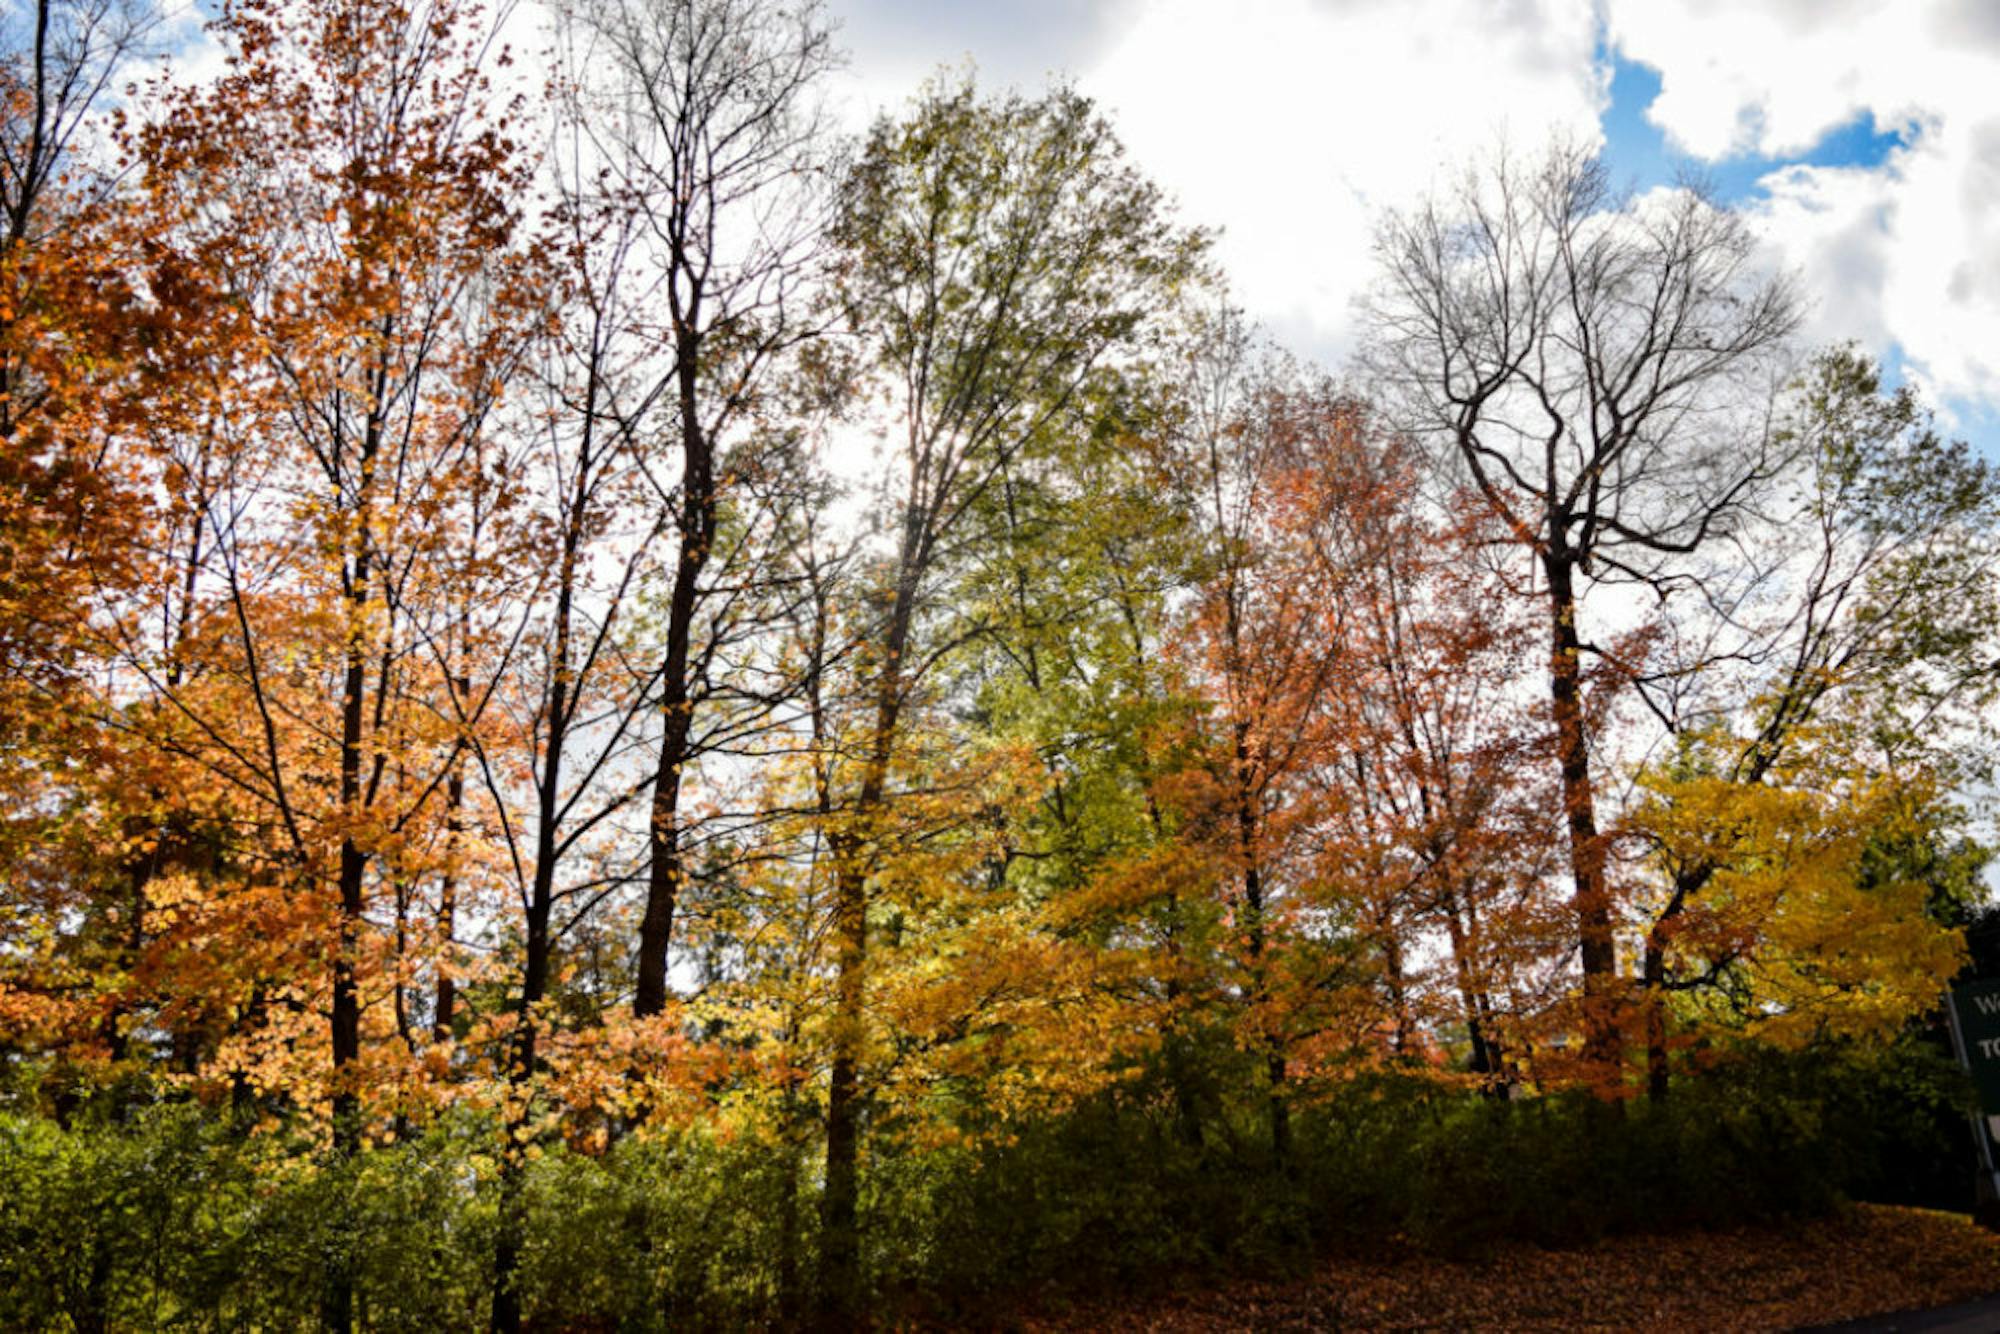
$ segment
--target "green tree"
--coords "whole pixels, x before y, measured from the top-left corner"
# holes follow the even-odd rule
[[[1770,818],[1777,789],[1859,790],[1893,783],[1902,796],[1850,833],[1864,842],[1843,851],[1842,880],[1890,888],[1923,883],[1933,919],[1957,924],[1967,894],[1963,813],[1948,794],[1988,770],[1991,739],[1990,707],[2000,689],[2000,474],[1962,443],[1940,439],[1913,390],[1884,391],[1878,367],[1845,345],[1818,353],[1793,383],[1777,432],[1797,460],[1757,542],[1758,568],[1734,614],[1744,633],[1720,639],[1707,614],[1670,635],[1669,652],[1695,645],[1684,662],[1663,662],[1654,681],[1640,684],[1682,745],[1676,762],[1653,773],[1654,798],[1633,817],[1655,852],[1654,878],[1638,898],[1644,934],[1641,982],[1650,1094],[1664,1099],[1670,1084],[1668,1000],[1714,990],[1740,977],[1754,938],[1739,936],[1743,948],[1685,949],[1719,879],[1767,853],[1754,831],[1811,825],[1824,836],[1854,813],[1787,810],[1783,820]],[[1732,805],[1747,816],[1721,843],[1656,835],[1686,820],[1662,810],[1660,802]]]
[[[876,125],[846,181],[834,237],[839,253],[835,299],[863,349],[854,393],[883,402],[895,461],[882,527],[884,553],[868,580],[865,621],[853,661],[861,707],[832,784],[841,791],[831,844],[837,869],[832,910],[837,1009],[828,1095],[821,1285],[830,1312],[851,1314],[857,1296],[859,1155],[865,1092],[861,1083],[870,915],[881,851],[873,835],[893,797],[899,758],[941,662],[991,628],[981,607],[957,605],[946,593],[980,544],[995,540],[992,499],[1024,465],[1069,450],[1101,379],[1144,351],[1147,338],[1197,271],[1201,239],[1173,226],[1159,191],[1126,164],[1108,127],[1085,98],[1063,89],[1033,101],[1017,95],[985,100],[968,83],[930,86],[905,118]]]

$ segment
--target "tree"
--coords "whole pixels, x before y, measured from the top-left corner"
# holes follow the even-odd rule
[[[589,852],[639,792],[622,769],[637,748],[644,697],[622,649],[641,581],[651,568],[660,525],[646,517],[639,445],[603,408],[614,389],[621,294],[597,284],[598,220],[574,200],[564,214],[562,287],[520,379],[536,378],[539,402],[508,420],[510,445],[479,470],[508,478],[515,492],[497,522],[468,525],[467,538],[496,546],[490,579],[462,569],[453,589],[457,604],[435,652],[464,741],[446,788],[454,819],[464,806],[464,769],[471,769],[488,802],[511,907],[519,909],[517,987],[498,1041],[506,1074],[504,1188],[496,1240],[494,1329],[518,1329],[519,1201],[522,1161],[535,1111],[536,1078],[547,1056],[548,1005],[560,946],[604,893],[604,877]],[[445,911],[456,913],[459,884],[454,877]],[[608,249],[616,255],[623,237],[613,230]],[[502,726],[471,726],[484,713]]]
[[[653,690],[661,731],[651,790],[646,905],[639,932],[633,1012],[643,1018],[664,1009],[675,907],[686,884],[684,786],[703,748],[695,714],[712,693],[718,638],[701,639],[704,621],[728,595],[727,581],[714,576],[720,507],[751,459],[730,459],[731,437],[758,403],[760,386],[779,357],[814,332],[801,319],[799,289],[812,268],[822,232],[823,129],[813,97],[820,77],[839,63],[820,5],[772,0],[592,0],[568,11],[576,35],[572,71],[581,99],[574,124],[608,165],[606,208],[626,212],[631,244],[616,249],[614,263],[653,269],[633,333],[658,343],[654,359],[622,368],[626,379],[606,393],[603,411],[627,433],[641,433],[661,413],[676,444],[673,458],[647,457],[647,473],[671,519],[676,548]]]
[[[1205,853],[1237,931],[1238,1043],[1261,1054],[1271,1141],[1283,1154],[1289,1102],[1384,1061],[1422,1069],[1437,1051],[1432,1035],[1454,1025],[1468,1035],[1473,1069],[1492,1084],[1517,1077],[1526,1044],[1546,1015],[1550,947],[1544,891],[1549,841],[1541,714],[1517,698],[1526,610],[1491,556],[1496,539],[1479,505],[1425,494],[1432,476],[1419,451],[1338,386],[1269,370],[1205,399],[1223,408],[1186,465],[1204,496],[1209,565],[1177,645],[1187,679],[1206,701],[1170,785],[1189,853]]]
[[[868,618],[854,663],[863,704],[852,737],[841,737],[833,828],[836,1019],[828,1094],[821,1286],[831,1312],[852,1314],[858,1275],[857,1209],[869,916],[881,866],[877,835],[891,803],[911,723],[937,666],[985,629],[977,615],[956,615],[940,595],[985,533],[986,507],[1010,468],[1060,453],[1092,380],[1140,348],[1140,338],[1192,272],[1199,242],[1171,227],[1157,191],[1121,162],[1116,140],[1085,99],[1065,90],[1035,101],[1013,96],[986,102],[966,85],[930,87],[904,120],[878,122],[845,184],[834,240],[840,252],[834,299],[862,345],[861,384],[888,401],[899,475],[888,503],[884,554],[867,588]]]
[[[74,645],[69,611],[88,600],[88,574],[111,583],[140,506],[133,479],[108,464],[103,443],[122,413],[131,411],[131,368],[147,317],[128,277],[143,231],[116,198],[116,175],[99,156],[78,151],[98,128],[92,120],[109,85],[129,61],[144,54],[157,20],[150,6],[126,0],[39,0],[0,19],[0,589],[0,730],[16,745],[30,726],[26,712],[55,689]]]
[[[1785,819],[1806,819],[1795,807],[1811,789],[1856,792],[1881,809],[1853,838],[1926,839],[1956,821],[1944,793],[1982,771],[1990,744],[1996,633],[2000,633],[1999,477],[1963,444],[1938,438],[1911,389],[1883,392],[1879,370],[1850,346],[1817,354],[1791,386],[1777,427],[1798,460],[1757,534],[1766,558],[1724,623],[1703,616],[1674,636],[1675,657],[1642,685],[1676,741],[1676,751],[1650,774],[1651,799],[1633,818],[1660,877],[1645,895],[1643,975],[1649,1093],[1662,1100],[1670,1087],[1668,1001],[1721,987],[1739,975],[1737,954],[1711,949],[1693,961],[1681,938],[1695,932],[1689,920],[1723,911],[1703,901],[1716,880],[1749,856],[1721,833],[1722,847],[1689,841],[1677,803],[1733,802],[1767,820],[1785,790],[1796,793]],[[1828,886],[1816,908],[1792,892],[1785,910],[1831,912]],[[1758,925],[1741,922],[1742,899],[1735,900],[1747,968]],[[1822,827],[1855,826],[1852,811],[1817,811]],[[1849,847],[1841,864],[1849,880],[1863,875],[1863,854]],[[1746,818],[1739,837],[1757,848],[1758,820]],[[1886,974],[1895,961],[1875,958]]]
[[[1196,767],[1174,784],[1191,843],[1205,849],[1225,886],[1220,894],[1237,938],[1242,1041],[1259,1053],[1267,1085],[1265,1110],[1273,1156],[1282,1165],[1289,1156],[1288,1041],[1277,977],[1286,970],[1287,916],[1299,906],[1299,836],[1306,825],[1301,780],[1324,759],[1327,742],[1320,705],[1346,663],[1345,626],[1320,621],[1345,571],[1316,558],[1312,542],[1329,510],[1351,498],[1312,482],[1339,473],[1355,456],[1356,407],[1329,385],[1299,386],[1282,363],[1255,360],[1255,350],[1236,318],[1227,314],[1211,327],[1191,366],[1191,406],[1176,479],[1199,514],[1204,551],[1179,657],[1210,713],[1194,723]]]
[[[1174,621],[1168,608],[1188,593],[1197,573],[1201,537],[1192,500],[1173,484],[1173,425],[1182,415],[1182,367],[1162,356],[1110,381],[1090,433],[1059,466],[1010,467],[990,503],[994,539],[978,550],[956,596],[980,609],[989,631],[971,644],[958,672],[973,695],[965,708],[995,740],[1031,747],[1046,772],[1039,801],[1010,826],[997,875],[1009,896],[1046,913],[1040,925],[1064,944],[1090,943],[1105,1001],[1118,1012],[1121,1037],[1093,1050],[1064,1049],[1073,1081],[1155,1056],[1175,1098],[1177,1134],[1189,1145],[1199,1145],[1209,1104],[1192,1051],[1200,1032],[1221,1038],[1212,1004],[1218,901],[1192,883],[1199,874],[1157,789],[1178,762],[1172,751],[1200,704],[1168,653]],[[1052,987],[1049,1001],[1080,1017],[1094,1002]]]
[[[112,445],[143,416],[146,362],[163,324],[131,281],[151,226],[143,211],[127,208],[103,143],[105,93],[131,60],[147,54],[158,16],[149,5],[113,0],[38,0],[0,15],[0,857],[17,869],[0,904],[12,950],[0,1006],[14,1012],[11,1030],[76,1054],[122,1055],[120,1009],[132,966],[135,925],[127,904],[113,909],[93,900],[88,889],[123,835],[115,788],[93,782],[94,773],[117,768],[118,747],[79,704],[91,664],[92,619],[144,581],[142,543],[154,497]]]
[[[540,275],[513,239],[526,174],[483,76],[488,32],[450,0],[412,10],[326,0],[304,6],[249,4],[228,11],[219,27],[230,64],[213,86],[176,93],[135,143],[152,207],[171,224],[154,266],[162,279],[213,292],[241,333],[228,372],[202,407],[216,458],[209,489],[197,502],[210,540],[187,669],[176,678],[133,640],[124,665],[164,702],[169,725],[148,738],[229,790],[262,858],[266,896],[294,904],[303,957],[324,959],[325,980],[286,975],[264,993],[328,1015],[329,1063],[303,1062],[288,1078],[330,1094],[335,1152],[351,1156],[362,1144],[365,1090],[401,1083],[364,1074],[372,1057],[400,1059],[407,1037],[378,1006],[386,942],[375,910],[433,869],[428,860],[468,729],[488,717],[455,690],[460,668],[434,648],[457,609],[450,588],[467,517],[489,494],[481,442],[541,312]],[[338,1263],[329,1281],[327,1319],[340,1328],[352,1321],[350,1281]]]
[[[1733,1034],[1755,1042],[1794,1048],[1830,1037],[1888,1039],[1911,1020],[1929,1012],[1965,958],[1959,932],[1931,912],[1931,888],[1874,852],[1930,838],[1952,817],[1935,773],[1908,763],[1884,772],[1853,751],[1856,735],[1844,726],[1793,727],[1781,760],[1763,764],[1756,780],[1729,773],[1743,743],[1727,734],[1685,737],[1674,758],[1644,776],[1645,797],[1628,816],[1627,830],[1643,839],[1663,892],[1646,938],[1648,1080],[1655,1099],[1667,1096],[1667,1006],[1672,1001],[1685,1038]]]
[[[1767,420],[1778,358],[1799,319],[1790,280],[1760,276],[1747,223],[1688,188],[1625,200],[1612,193],[1605,168],[1581,149],[1559,144],[1538,161],[1522,165],[1502,151],[1443,196],[1385,221],[1377,245],[1383,276],[1373,307],[1370,362],[1412,431],[1451,457],[1506,530],[1537,563],[1551,628],[1548,680],[1568,828],[1588,1059],[1607,1091],[1620,1081],[1615,915],[1584,687],[1586,653],[1601,653],[1579,622],[1593,588],[1628,582],[1667,598],[1677,591],[1705,592],[1704,564],[1730,561],[1733,535],[1792,457],[1790,444]]]
[[[1290,489],[1308,503],[1288,505],[1288,540],[1334,572],[1312,618],[1346,659],[1320,701],[1318,725],[1329,739],[1308,780],[1314,879],[1325,902],[1347,905],[1363,947],[1379,953],[1394,1056],[1408,1065],[1425,1056],[1429,1034],[1464,1032],[1470,1070],[1491,1090],[1518,1084],[1554,1010],[1550,982],[1565,951],[1559,913],[1547,894],[1561,840],[1548,763],[1546,712],[1536,707],[1522,663],[1531,660],[1533,609],[1494,554],[1507,548],[1477,498],[1453,494],[1441,504],[1423,493],[1429,472],[1407,440],[1386,436],[1363,415],[1344,448],[1308,460]]]

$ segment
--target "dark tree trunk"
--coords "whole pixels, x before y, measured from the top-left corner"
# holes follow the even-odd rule
[[[545,833],[537,839],[539,858],[525,922],[523,981],[518,1010],[516,1039],[509,1066],[509,1081],[518,1089],[530,1080],[537,1064],[539,1005],[547,995],[550,955],[554,848],[552,835]],[[492,1328],[504,1334],[518,1334],[523,1325],[516,1280],[520,1253],[525,1240],[522,1207],[524,1133],[529,1121],[528,1097],[517,1093],[513,1100],[517,1109],[507,1125],[500,1180],[499,1219],[495,1248]],[[555,788],[545,787],[544,806],[551,805]],[[544,819],[544,830],[552,829],[552,819]]]
[[[1488,1018],[1491,1006],[1488,998],[1475,983],[1471,956],[1472,932],[1461,917],[1458,903],[1447,906],[1446,921],[1452,953],[1454,977],[1467,1020],[1471,1072],[1485,1077],[1485,1091],[1494,1094],[1504,1093],[1504,1087],[1495,1077],[1502,1073],[1502,1055],[1491,1034]],[[1469,905],[1465,913],[1470,916]]]
[[[1664,1103],[1669,1096],[1670,1080],[1666,1025],[1665,963],[1663,942],[1657,927],[1648,935],[1643,966],[1646,1012],[1647,1084],[1649,1100],[1657,1104]]]
[[[554,619],[555,637],[546,705],[547,729],[536,788],[537,818],[536,856],[525,913],[523,970],[515,1039],[507,1077],[515,1092],[502,1155],[498,1225],[495,1244],[492,1328],[502,1334],[519,1334],[523,1316],[516,1279],[525,1232],[522,1214],[523,1152],[531,1114],[531,1095],[523,1091],[536,1071],[541,1002],[547,997],[552,948],[551,921],[560,848],[558,838],[565,747],[573,706],[570,677],[573,602],[582,536],[580,529],[583,501],[579,494],[565,538]],[[589,470],[578,468],[579,491]]]
[[[860,1259],[858,1159],[861,1109],[860,1058],[865,1020],[865,976],[868,944],[866,914],[869,850],[844,836],[838,853],[834,923],[837,968],[834,1049],[828,1088],[825,1174],[822,1214],[820,1293],[822,1312],[831,1328],[852,1324],[859,1316]],[[875,811],[881,805],[882,785],[871,777],[865,784],[858,811]]]
[[[1377,924],[1382,931],[1383,963],[1394,1025],[1392,1049],[1398,1058],[1407,1056],[1410,1043],[1411,1022],[1407,983],[1401,949],[1396,939],[1386,928],[1386,924]]]
[[[338,925],[332,968],[331,1047],[333,1073],[332,1142],[335,1158],[344,1164],[359,1152],[361,1143],[360,1106],[348,1069],[360,1056],[360,999],[356,966],[365,907],[365,879],[369,857],[350,830],[342,838],[337,875]],[[356,530],[362,545],[355,555],[346,590],[351,625],[344,666],[339,757],[339,793],[342,814],[351,821],[358,817],[363,799],[362,771],[366,713],[365,702],[368,663],[364,644],[354,630],[364,617],[373,570],[367,497],[364,490],[356,509]],[[322,1318],[328,1328],[343,1334],[353,1326],[353,1278],[344,1243],[330,1258]],[[365,489],[380,443],[380,424],[372,420],[363,438],[358,471]]]
[[[1584,1056],[1601,1091],[1606,1091],[1619,1079],[1620,1051],[1616,993],[1616,959],[1611,905],[1605,875],[1605,852],[1595,819],[1594,794],[1582,688],[1581,643],[1576,623],[1575,560],[1559,550],[1544,556],[1552,618],[1551,693],[1574,884],[1573,907],[1577,922],[1584,995]]]
[[[360,1150],[359,1098],[349,1079],[348,1068],[360,1056],[360,1002],[356,965],[365,906],[365,878],[369,854],[355,839],[351,826],[342,839],[338,871],[339,923],[332,970],[331,1035],[333,1078],[333,1145],[336,1156],[344,1161]],[[356,469],[360,490],[355,496],[353,515],[358,543],[344,592],[348,604],[349,630],[344,666],[339,757],[339,793],[341,814],[351,822],[358,818],[363,802],[362,768],[366,718],[365,699],[368,659],[359,629],[367,613],[370,585],[375,576],[369,487],[382,440],[382,422],[371,415],[362,435]],[[339,1259],[328,1304],[329,1322],[342,1331],[352,1326],[351,1277]],[[378,367],[374,375],[378,392],[385,373]]]
[[[861,1113],[860,1056],[865,1020],[865,974],[868,948],[867,894],[873,850],[854,834],[843,834],[836,845],[836,994],[835,1049],[829,1081],[820,1281],[822,1313],[831,1328],[851,1325],[859,1316],[860,1262],[858,1157]],[[874,730],[853,813],[861,830],[869,829],[886,799],[889,766],[902,705],[902,671],[915,604],[915,542],[906,538],[902,569],[884,640]]]
[[[782,1113],[784,1120],[784,1176],[781,1186],[777,1278],[780,1326],[784,1328],[798,1328],[806,1313],[800,1274],[801,1231],[799,1210],[800,1180],[804,1166],[802,1147],[803,1119],[795,1088],[787,1088]]]
[[[1700,893],[1713,876],[1717,868],[1708,862],[1681,867],[1675,874],[1672,895],[1647,933],[1642,969],[1643,999],[1646,1028],[1647,1089],[1649,1100],[1662,1104],[1669,1096],[1671,1075],[1667,1027],[1667,950],[1678,919],[1689,900]]]
[[[1243,864],[1244,899],[1253,1004],[1267,1001],[1265,893],[1259,855],[1256,804],[1248,745],[1248,723],[1236,723],[1234,760],[1237,773],[1237,833]],[[1267,1081],[1267,1120],[1274,1162],[1282,1168],[1290,1158],[1289,1109],[1285,1094],[1287,1062],[1278,1040],[1267,1036],[1262,1040]]]
[[[448,865],[440,886],[437,922],[438,949],[441,962],[437,978],[432,1028],[433,1041],[443,1042],[451,1039],[456,999],[456,982],[449,970],[454,939],[457,904],[457,874],[455,862],[462,836],[464,785],[462,769],[455,766],[447,782],[447,829]]]
[[[331,1037],[334,1078],[334,1144],[342,1157],[352,1153],[359,1143],[358,1104],[354,1090],[345,1081],[345,1070],[360,1055],[360,1007],[355,965],[359,942],[357,929],[363,915],[367,854],[350,833],[342,841],[338,868],[339,928],[333,966]],[[340,788],[343,810],[353,816],[359,806],[363,716],[363,693],[366,666],[358,653],[350,651],[345,680],[340,758]]]
[[[693,324],[694,311],[685,316],[676,312],[677,381],[684,471],[677,520],[679,547],[670,599],[661,680],[663,731],[651,798],[647,899],[641,926],[633,1011],[640,1018],[660,1013],[665,1008],[674,915],[686,877],[680,827],[680,800],[684,770],[690,760],[694,701],[689,674],[700,579],[715,540],[717,503],[714,478],[713,442],[701,422],[699,393],[700,337]]]
[[[858,1148],[860,1101],[858,1039],[848,1028],[860,1022],[862,1003],[861,988],[866,946],[865,927],[857,920],[866,916],[861,887],[843,874],[837,911],[840,946],[836,1048],[829,1079],[820,1269],[820,1302],[830,1328],[850,1325],[858,1318],[859,1296]]]
[[[332,974],[331,1042],[334,1081],[332,1139],[335,1160],[344,1163],[358,1154],[361,1140],[359,1100],[347,1073],[360,1054],[360,1007],[355,965],[359,945],[358,928],[364,909],[364,879],[368,857],[350,834],[342,840],[338,872],[339,920]],[[352,815],[359,806],[363,711],[366,665],[358,646],[349,648],[344,688],[340,758],[340,789],[343,810]],[[329,1262],[322,1316],[326,1328],[344,1334],[353,1328],[353,1279],[344,1239],[340,1238]],[[365,560],[356,586],[366,586]]]

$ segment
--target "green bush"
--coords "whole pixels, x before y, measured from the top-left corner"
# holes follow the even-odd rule
[[[944,1320],[982,1318],[1008,1293],[1127,1285],[1215,1271],[1288,1272],[1330,1248],[1475,1253],[1512,1238],[1562,1245],[1617,1231],[1717,1226],[1815,1211],[1909,1178],[1914,1162],[1941,1179],[1969,1180],[1970,1148],[1952,1131],[1965,1081],[1922,1042],[1886,1049],[1842,1048],[1742,1058],[1677,1086],[1665,1106],[1562,1097],[1500,1102],[1409,1077],[1373,1076],[1294,1113],[1291,1157],[1274,1161],[1260,1094],[1207,1099],[1198,1143],[1165,1088],[1147,1079],[979,1145],[923,1149],[876,1128],[862,1200],[866,1266],[878,1310]],[[182,1103],[62,1124],[33,1114],[0,1114],[0,1329],[311,1329],[335,1271],[350,1275],[360,1327],[386,1331],[480,1328],[490,1306],[502,1192],[490,1120],[452,1115],[416,1137],[338,1163],[302,1136],[246,1132],[228,1116]],[[534,1328],[649,1331],[795,1324],[812,1306],[818,1166],[808,1152],[694,1132],[627,1138],[599,1157],[547,1145],[518,1175],[523,1251],[515,1280]]]

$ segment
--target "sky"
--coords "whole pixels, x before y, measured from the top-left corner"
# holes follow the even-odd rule
[[[1807,346],[1854,339],[1937,409],[1942,426],[2000,463],[2000,0],[827,0],[849,60],[833,94],[851,130],[898,108],[937,70],[974,67],[981,84],[1037,90],[1058,79],[1072,81],[1106,112],[1137,163],[1179,200],[1185,221],[1220,231],[1217,250],[1235,300],[1292,351],[1338,369],[1356,342],[1354,300],[1372,276],[1370,244],[1379,210],[1415,201],[1437,177],[1500,142],[1531,148],[1555,132],[1600,145],[1615,180],[1637,191],[1671,187],[1692,173],[1752,218],[1776,266],[1798,270],[1813,302],[1802,334]],[[179,53],[190,76],[219,67],[213,47],[195,38]],[[213,0],[171,0],[193,25]]]
[[[1639,191],[1673,185],[1692,172],[1753,219],[1775,263],[1800,270],[1813,301],[1803,336],[1814,344],[1853,338],[1927,396],[1947,430],[2000,457],[2000,0],[829,0],[851,57],[840,94],[853,124],[897,107],[939,66],[975,65],[982,83],[1034,89],[1067,78],[1100,103],[1138,164],[1178,198],[1185,220],[1222,230],[1218,253],[1237,300],[1291,350],[1338,367],[1356,337],[1352,301],[1371,276],[1369,244],[1378,210],[1417,199],[1441,172],[1501,140],[1531,147],[1556,131],[1601,144],[1614,179]]]

